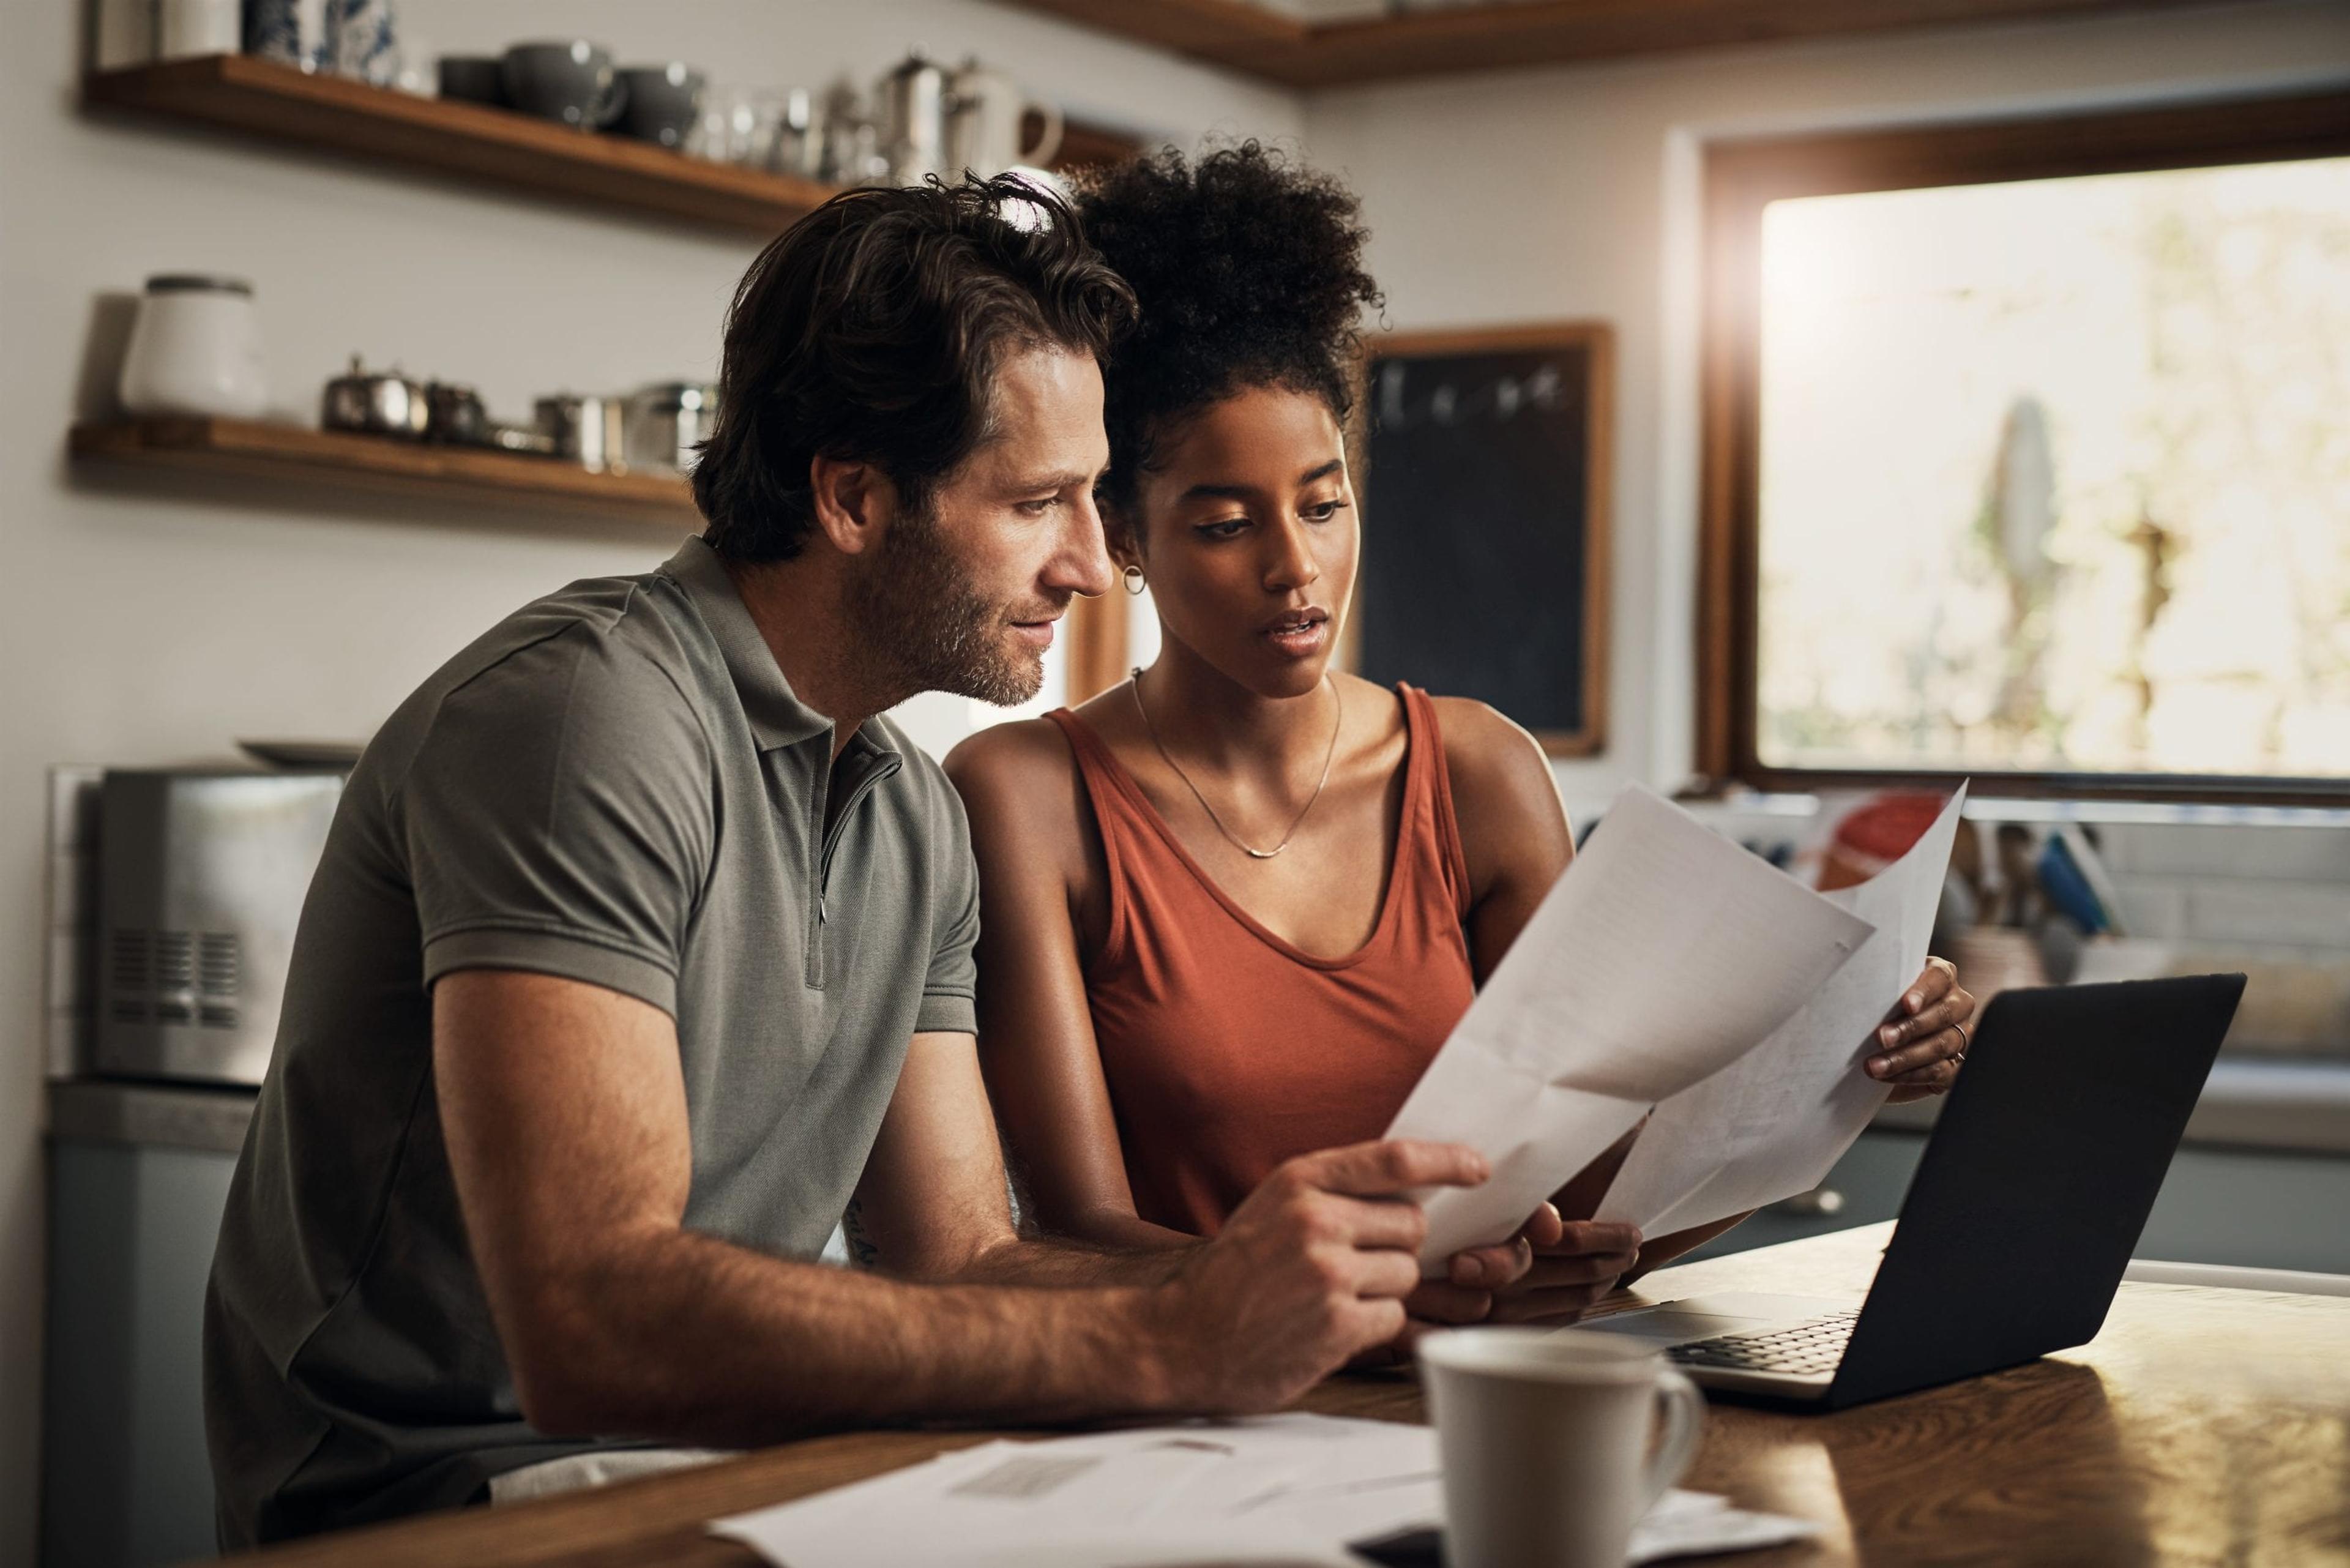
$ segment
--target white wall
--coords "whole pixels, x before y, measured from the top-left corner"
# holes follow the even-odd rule
[[[35,1528],[43,1233],[40,1030],[43,768],[54,761],[140,763],[224,754],[234,735],[362,736],[437,663],[507,609],[569,578],[653,565],[672,542],[625,529],[535,527],[409,509],[352,512],[233,491],[94,481],[68,472],[62,454],[96,299],[161,270],[220,269],[254,280],[279,402],[313,419],[318,386],[351,352],[478,384],[495,410],[520,417],[536,392],[608,388],[714,369],[721,312],[754,245],[158,125],[85,119],[74,108],[78,31],[72,0],[10,3],[0,61],[0,1564],[30,1560]],[[912,42],[947,57],[977,51],[1078,110],[1189,139],[1211,130],[1295,136],[1303,116],[1294,98],[1025,13],[962,0],[397,0],[406,26],[443,52],[491,51],[514,39],[580,35],[612,44],[623,57],[702,61],[723,80],[780,85],[878,75]]]
[[[145,762],[221,753],[235,734],[360,735],[444,656],[516,602],[577,575],[646,566],[670,547],[620,530],[562,530],[390,509],[354,512],[69,474],[61,458],[96,300],[161,269],[225,269],[255,281],[280,401],[303,411],[351,350],[480,385],[494,410],[519,413],[536,391],[618,386],[712,367],[720,313],[750,245],[159,126],[84,119],[72,107],[77,32],[68,0],[10,5],[0,85],[0,556],[9,593],[0,624],[0,1565],[28,1559],[33,1542],[41,1278],[40,1031],[42,769],[52,761]],[[1590,315],[1620,332],[1611,750],[1561,772],[1578,805],[1629,776],[1670,783],[1687,767],[1689,603],[1693,585],[1695,147],[1721,130],[1903,118],[2199,91],[2350,74],[2350,8],[2313,0],[2086,24],[1812,45],[1370,88],[1301,100],[1015,10],[958,0],[399,0],[408,27],[445,52],[487,51],[513,38],[584,34],[637,57],[680,57],[755,85],[872,76],[914,41],[942,56],[982,51],[1077,109],[1191,139],[1205,131],[1296,135],[1363,192],[1395,324],[1409,327]]]
[[[1315,161],[1343,171],[1362,196],[1372,234],[1371,259],[1395,327],[1407,329],[1591,317],[1615,324],[1619,350],[1608,751],[1599,758],[1558,768],[1572,807],[1587,813],[1628,778],[1675,785],[1691,768],[1697,462],[1697,282],[1700,150],[1707,137],[2154,100],[2350,78],[2350,6],[2308,1],[2153,13],[2101,21],[1885,36],[1460,78],[1317,94],[1308,104],[1307,145]]]

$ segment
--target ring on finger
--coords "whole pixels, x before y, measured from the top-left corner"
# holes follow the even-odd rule
[[[1964,1023],[1953,1023],[1952,1027],[1958,1031],[1961,1037],[1961,1046],[1950,1059],[1954,1066],[1962,1065],[1966,1060],[1968,1052],[1970,1047],[1970,1036]]]

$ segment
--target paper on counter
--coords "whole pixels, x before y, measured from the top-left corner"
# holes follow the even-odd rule
[[[1819,1526],[1806,1520],[1734,1508],[1721,1496],[1672,1489],[1636,1524],[1627,1551],[1627,1563],[1639,1564],[1681,1556],[1763,1548],[1808,1539],[1820,1533]]]
[[[784,1568],[867,1568],[877,1563],[924,1563],[942,1568],[1168,1564],[1262,1560],[1361,1568],[1344,1542],[1429,1521],[1438,1482],[1434,1435],[1423,1427],[1295,1414],[1253,1419],[1139,1428],[1027,1443],[996,1441],[783,1506],[712,1522],[712,1532],[737,1540]]]
[[[1865,883],[1822,896],[1875,928],[1875,933],[1811,998],[1756,1048],[1658,1106],[1594,1216],[1637,1226],[1648,1235],[1662,1235],[1713,1222],[1812,1189],[1823,1180],[1883,1104],[1890,1089],[1865,1074],[1860,1064],[1877,1048],[1875,1034],[1923,966],[1967,790],[1962,784],[1930,827],[1901,858]]]
[[[741,1542],[782,1568],[868,1568],[876,1563],[920,1563],[938,1568],[1137,1568],[1225,1561],[1361,1568],[1365,1560],[1347,1548],[1441,1527],[1444,1508],[1436,1433],[1422,1426],[1295,1414],[1139,1428],[1031,1442],[995,1441],[788,1504],[712,1522],[710,1532]],[[1734,1510],[1721,1497],[1673,1490],[1636,1527],[1627,1561],[1634,1564],[1687,1553],[1782,1543],[1817,1532],[1807,1521]]]
[[[1487,1155],[1493,1173],[1482,1187],[1422,1195],[1430,1229],[1420,1262],[1434,1273],[1455,1251],[1504,1240],[1552,1193],[1660,1102],[1717,1072],[1782,1023],[1870,937],[1873,927],[1637,784],[1621,791],[1587,844],[1550,891],[1399,1111],[1386,1136],[1462,1143]]]

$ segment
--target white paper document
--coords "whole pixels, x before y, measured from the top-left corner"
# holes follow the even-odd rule
[[[941,1568],[1120,1568],[1225,1563],[1364,1568],[1347,1546],[1441,1527],[1443,1504],[1437,1437],[1429,1427],[1296,1414],[1133,1429],[1032,1442],[994,1441],[795,1502],[712,1522],[711,1532],[742,1542],[779,1568],[860,1568],[917,1563]],[[1674,1490],[1637,1526],[1627,1562],[1778,1543],[1816,1532],[1806,1521],[1733,1510],[1721,1498]]]
[[[1029,1443],[993,1442],[791,1504],[712,1522],[711,1532],[740,1541],[783,1568],[870,1568],[873,1564],[921,1563],[946,1568],[1159,1564],[1261,1561],[1361,1568],[1344,1542],[1390,1534],[1441,1518],[1436,1438],[1427,1427],[1293,1414],[1259,1418],[1132,1429]]]
[[[1401,1108],[1386,1136],[1462,1143],[1487,1155],[1493,1172],[1483,1187],[1422,1195],[1430,1229],[1420,1259],[1430,1273],[1440,1272],[1452,1251],[1506,1239],[1558,1188],[1659,1104],[1713,1075],[1784,1023],[1872,935],[1873,927],[1637,784],[1621,791],[1585,847],[1560,877]]]
[[[1867,882],[1821,896],[1874,928],[1876,933],[1793,1014],[1758,1045],[1659,1104],[1594,1216],[1662,1235],[1719,1220],[1814,1189],[1824,1179],[1882,1105],[1890,1090],[1863,1072],[1862,1062],[1879,1047],[1875,1033],[1923,967],[1966,792],[1962,784],[1930,827],[1903,857]]]

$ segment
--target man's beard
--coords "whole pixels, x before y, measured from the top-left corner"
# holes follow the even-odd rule
[[[907,693],[939,690],[1001,706],[1015,705],[1035,695],[1043,681],[1042,656],[1007,648],[1003,635],[1011,619],[1005,606],[986,600],[974,587],[927,508],[902,513],[890,523],[879,555],[852,579],[847,607],[862,656],[887,686]],[[1048,605],[1028,618],[1045,618],[1061,607]]]

